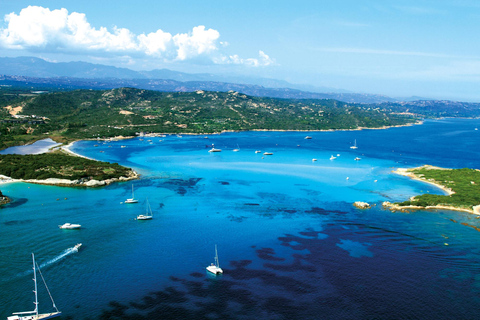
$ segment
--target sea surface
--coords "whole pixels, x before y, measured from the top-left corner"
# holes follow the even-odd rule
[[[397,167],[413,167],[427,164],[451,168],[480,168],[480,119],[444,119],[413,126],[376,130],[321,132],[249,132],[191,136],[142,137],[114,142],[82,141],[73,144],[72,151],[98,160],[114,162],[133,168],[142,175],[140,179],[99,188],[71,188],[18,183],[0,184],[0,191],[14,200],[0,209],[0,320],[15,312],[34,310],[31,252],[35,255],[57,307],[63,312],[62,319],[478,319],[480,307],[480,237],[478,216],[463,212],[439,210],[408,212],[392,212],[381,208],[382,201],[401,201],[422,193],[443,194],[441,189],[391,173]],[[38,287],[40,312],[50,311],[52,306],[40,276]],[[214,276],[204,269],[214,261],[216,244],[224,275]],[[138,221],[135,216],[146,212],[146,198],[153,209],[154,220]],[[81,230],[62,230],[57,227],[65,222],[82,224]],[[359,210],[351,204],[356,201],[366,201],[374,206],[368,210]],[[137,204],[124,204],[132,195],[132,183]],[[208,153],[213,145],[223,152]],[[83,244],[78,252],[72,249],[77,242]],[[356,139],[358,149],[350,149]]]

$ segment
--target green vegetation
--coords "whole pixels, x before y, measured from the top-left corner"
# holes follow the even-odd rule
[[[4,119],[0,126],[0,149],[49,137],[59,142],[71,141],[80,139],[103,138],[118,136],[132,136],[140,132],[175,133],[210,133],[228,130],[238,131],[262,129],[271,130],[304,130],[355,129],[359,127],[378,127],[400,125],[415,122],[416,118],[409,115],[398,114],[387,108],[380,108],[359,104],[349,104],[333,100],[304,100],[261,98],[249,96],[235,92],[163,92],[126,88],[108,90],[81,90],[36,94],[32,95],[29,91],[0,89],[0,96],[9,95],[0,100],[0,116]],[[4,107],[23,107],[20,113],[24,118],[12,118]]]
[[[35,155],[0,155],[0,174],[16,179],[34,179],[41,180],[49,178],[54,178],[74,180],[83,179],[87,181],[92,179],[101,180],[124,177],[129,177],[132,173],[131,169],[126,168],[114,163],[101,162],[60,153],[46,153]]]
[[[409,170],[418,177],[451,189],[455,193],[449,196],[428,194],[417,196],[412,200],[406,201],[398,204],[402,206],[406,206],[411,205],[424,207],[429,206],[442,205],[468,209],[472,209],[473,206],[480,205],[480,171],[466,168],[460,169],[447,169],[427,167],[423,167],[415,169]]]

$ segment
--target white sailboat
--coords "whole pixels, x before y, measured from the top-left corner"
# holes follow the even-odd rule
[[[217,245],[215,245],[215,263],[213,263],[209,266],[206,267],[206,269],[210,272],[214,274],[219,274],[223,273],[223,270],[219,267],[219,263],[217,249]]]
[[[357,149],[358,148],[356,144],[356,140],[355,138],[354,145],[349,147],[352,149]]]
[[[32,311],[12,313],[14,315],[7,317],[7,320],[33,320],[48,319],[60,316],[61,312],[57,308],[49,291],[42,274],[39,267],[36,264],[34,254],[32,253],[33,266],[34,278],[33,277],[34,284],[35,302],[34,300],[35,309]],[[38,308],[39,302],[38,304],[37,289],[36,268],[38,268],[43,281],[52,301],[53,306],[56,311],[51,313],[47,313],[39,314]]]
[[[138,203],[138,200],[134,198],[134,187],[132,183],[132,198],[127,199],[125,202],[126,203]]]
[[[153,213],[150,206],[147,197],[146,202],[146,212],[145,214],[141,214],[137,216],[137,220],[149,220],[153,219]]]

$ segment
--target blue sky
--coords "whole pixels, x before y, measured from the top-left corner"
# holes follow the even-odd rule
[[[356,92],[383,94],[395,97],[415,96],[480,102],[480,42],[476,39],[480,33],[480,0],[400,0],[274,1],[257,0],[229,1],[158,1],[142,0],[132,1],[116,0],[48,1],[0,0],[0,56],[36,56],[52,61],[84,61],[142,70],[165,68],[192,73],[202,72],[228,74],[237,74],[280,79],[295,83],[344,89]]]

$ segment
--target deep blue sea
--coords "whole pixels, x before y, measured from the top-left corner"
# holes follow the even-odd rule
[[[31,255],[33,251],[63,319],[478,319],[480,307],[480,233],[474,227],[480,227],[478,216],[462,212],[442,211],[392,212],[381,208],[382,201],[400,201],[425,192],[443,194],[440,189],[391,173],[396,168],[427,164],[453,168],[480,168],[480,120],[445,119],[414,126],[375,130],[322,132],[249,132],[212,135],[148,137],[112,142],[82,141],[75,143],[72,150],[82,155],[131,167],[141,174],[141,179],[97,188],[71,188],[18,183],[0,184],[0,190],[14,201],[0,209],[0,319],[15,312],[34,310]],[[214,259],[216,244],[224,275],[208,275],[205,269]],[[51,303],[39,279],[40,312],[51,311]],[[134,220],[137,215],[145,212],[147,197],[155,218],[149,221]],[[82,224],[81,230],[61,230],[57,226],[67,222]],[[368,210],[358,210],[351,204],[356,201],[365,201],[375,206]],[[125,199],[131,197],[133,183],[138,204],[124,204]],[[76,243],[84,243],[78,253],[70,250]],[[218,153],[208,153],[212,145],[223,150]],[[356,139],[358,149],[349,149]]]

